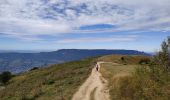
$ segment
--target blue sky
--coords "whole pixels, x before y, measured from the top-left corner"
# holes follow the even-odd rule
[[[170,0],[148,0],[144,2],[141,0],[18,0],[0,0],[0,49],[3,50],[54,50],[66,48],[93,49],[130,49],[151,52],[158,50],[162,41],[168,36],[170,35],[170,9],[169,11],[170,4]]]

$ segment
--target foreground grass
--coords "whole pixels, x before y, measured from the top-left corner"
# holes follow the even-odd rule
[[[132,72],[136,71],[134,70],[140,65],[125,65],[119,64],[117,65],[109,63],[103,63],[101,66],[101,70],[100,70],[103,76],[103,77],[107,79],[109,83],[109,85],[108,85],[110,90],[109,91],[111,100],[127,100],[129,99],[125,98],[122,99],[122,95],[121,97],[122,94],[125,96],[126,94],[123,93],[124,91],[125,90],[121,87],[120,86],[122,85],[119,85],[123,82],[119,82],[123,80],[121,79],[127,79],[131,77]],[[125,84],[128,82],[124,83]],[[127,96],[128,95],[129,95],[128,93]]]
[[[149,61],[150,59],[150,57],[137,55],[133,56],[121,55],[108,55],[106,56],[101,57],[97,60],[107,62],[102,64],[101,65],[101,70],[100,70],[104,78],[106,78],[108,80],[109,84],[108,86],[109,86],[110,99],[113,100],[133,100],[132,91],[130,91],[131,86],[127,85],[128,84],[130,83],[134,73],[135,73],[136,69],[140,67],[138,66],[144,66],[146,63],[144,65],[140,62],[143,61]],[[135,100],[140,100],[138,99],[137,99]],[[132,83],[131,85],[133,85]]]
[[[120,64],[109,63],[105,63],[101,64],[102,68],[101,66],[101,71],[106,73],[104,73],[105,76],[109,74],[109,77],[112,76],[123,73],[125,74],[129,74],[134,71],[136,67],[140,66],[138,65],[126,65]]]
[[[31,71],[20,75],[13,78],[8,84],[5,89],[0,91],[0,100],[47,100],[71,100],[72,96],[77,90],[79,87],[86,79],[90,73],[93,66],[93,61],[96,59],[94,58],[89,58],[91,59],[86,59],[84,60],[66,63],[63,64],[53,65],[48,68],[40,69]]]
[[[112,56],[108,56],[106,57],[102,57],[102,61],[109,61],[109,63],[107,63],[102,64],[101,70],[100,70],[104,78],[105,77],[108,81],[109,82],[110,96],[111,100],[170,100],[170,73],[166,72],[163,72],[161,69],[163,65],[163,63],[153,64],[155,65],[140,64],[136,62],[140,61],[138,56],[135,61],[135,56],[131,57],[126,57],[127,59],[125,59],[126,63],[120,61],[121,56],[117,56],[120,58],[113,59],[116,57]],[[110,63],[111,62],[115,62],[118,64],[112,63]],[[128,59],[130,58],[132,58],[132,59]]]

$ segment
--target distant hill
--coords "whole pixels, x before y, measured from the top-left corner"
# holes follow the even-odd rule
[[[143,52],[132,50],[109,50],[99,49],[95,50],[79,49],[61,49],[61,50],[50,52],[31,53],[13,53],[15,52],[7,53],[0,53],[0,72],[6,71],[10,71],[14,73],[18,73],[20,72],[29,70],[33,68],[34,67],[42,67],[47,66],[53,64],[63,63],[65,62],[79,60],[85,58],[97,56],[100,56],[114,54],[131,55],[150,55],[148,54]]]

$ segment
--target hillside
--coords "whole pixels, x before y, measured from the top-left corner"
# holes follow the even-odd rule
[[[139,61],[144,58],[146,57],[144,56],[131,56],[115,55],[111,55],[109,56],[105,56],[97,58],[92,58],[86,59],[79,61],[70,62],[56,65],[52,65],[47,68],[43,68],[34,70],[21,74],[18,75],[12,78],[7,85],[5,89],[1,90],[0,91],[0,96],[1,100],[35,100],[33,99],[40,100],[48,100],[46,99],[53,100],[71,100],[71,99],[73,95],[83,83],[87,78],[90,74],[92,69],[98,61],[103,61],[108,62],[108,59],[112,59],[113,62],[120,60],[121,57],[126,57],[130,58],[126,61],[129,62],[133,61],[134,58],[139,59]],[[138,64],[137,60],[134,64]],[[127,65],[126,69],[130,68]]]
[[[107,56],[103,56],[97,59],[100,61],[109,62],[121,64],[128,65],[137,65],[143,62],[148,61],[150,60],[150,56],[138,55],[105,55]]]
[[[44,68],[35,70],[22,74],[18,75],[11,79],[4,90],[0,90],[0,100],[35,100],[33,99],[40,100],[70,100],[72,96],[76,91],[80,85],[84,82],[89,75],[94,64],[95,58],[91,58],[89,59],[85,59],[80,61],[70,62],[62,64],[54,65],[48,67],[50,68]]]
[[[66,62],[71,61],[79,60],[85,58],[97,56],[100,56],[114,54],[132,55],[149,55],[146,53],[133,50],[96,50],[78,49],[63,49],[61,50],[51,52],[47,52],[33,53],[0,53],[0,72],[6,71],[10,71],[14,73],[18,73],[20,72],[29,70],[33,68],[34,67],[42,67],[47,66],[53,64],[57,64]]]

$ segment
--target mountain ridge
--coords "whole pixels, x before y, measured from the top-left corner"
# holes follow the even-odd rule
[[[108,55],[113,54],[130,55],[145,55],[149,56],[150,55],[144,52],[133,50],[129,50],[117,49],[113,50],[101,49],[60,49],[60,50],[49,52],[30,53],[17,53],[13,52],[7,53],[0,53],[0,72],[6,71],[10,71],[14,73],[17,73],[29,70],[33,68],[34,67],[42,67],[47,66],[53,64],[57,64],[72,61],[78,60],[90,57]]]

